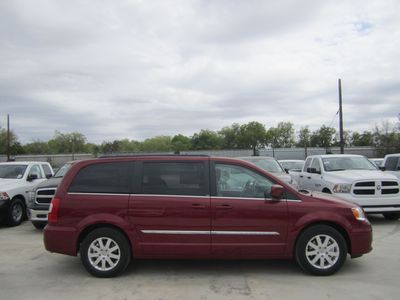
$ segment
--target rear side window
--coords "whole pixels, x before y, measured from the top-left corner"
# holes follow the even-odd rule
[[[192,195],[196,196],[207,195],[205,181],[206,183],[205,165],[201,162],[178,162],[174,163],[164,162],[151,162],[143,164],[142,189],[143,194],[179,195]]]
[[[42,164],[42,167],[44,171],[46,177],[48,177],[52,176],[52,172],[50,168],[47,164]]]
[[[132,163],[122,162],[115,162],[111,163],[101,163],[90,165],[80,170],[73,180],[72,184],[70,185],[69,192],[86,193],[101,193],[124,194],[129,194],[131,189],[132,167]]]

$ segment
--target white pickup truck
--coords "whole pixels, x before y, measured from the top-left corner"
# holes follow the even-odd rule
[[[369,161],[364,156],[358,155],[344,155],[319,155],[309,156],[306,160],[303,169],[299,174],[298,181],[299,189],[303,189],[330,193],[342,199],[356,203],[363,207],[366,213],[382,213],[384,217],[391,220],[400,218],[400,186],[399,179],[392,174],[386,173],[379,170]]]
[[[5,218],[7,223],[12,226],[19,225],[24,219],[26,215],[27,202],[30,196],[30,191],[37,185],[53,175],[53,170],[49,163],[45,162],[8,162],[6,163],[0,163],[0,212]]]

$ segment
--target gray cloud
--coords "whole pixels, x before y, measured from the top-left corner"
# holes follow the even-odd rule
[[[235,122],[242,123],[255,120],[274,127],[279,121],[292,121],[298,129],[304,125],[316,130],[323,124],[337,126],[334,117],[337,110],[337,79],[342,77],[345,109],[345,126],[350,130],[367,130],[383,120],[395,120],[400,111],[398,107],[400,62],[397,58],[400,45],[400,23],[396,14],[400,5],[395,1],[380,1],[376,0],[343,2],[331,1],[213,1],[192,0],[142,1],[138,0],[98,1],[5,0],[0,2],[0,125],[5,126],[6,113],[11,114],[13,128],[23,144],[37,139],[47,140],[52,137],[55,130],[83,132],[91,143],[123,138],[142,140],[156,135],[192,134],[206,128],[216,130]]]

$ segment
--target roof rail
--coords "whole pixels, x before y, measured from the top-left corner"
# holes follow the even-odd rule
[[[99,158],[104,158],[123,157],[151,157],[158,156],[163,157],[167,156],[172,157],[210,157],[210,155],[200,154],[184,154],[164,153],[111,153],[107,154],[102,154],[96,157]]]

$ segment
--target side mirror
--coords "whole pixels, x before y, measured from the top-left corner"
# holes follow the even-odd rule
[[[46,178],[49,179],[54,176],[50,174],[48,174],[47,173]]]
[[[381,166],[378,168],[382,171],[385,171],[387,169],[383,166]]]
[[[271,198],[274,200],[281,200],[283,198],[284,192],[284,187],[280,185],[276,184],[271,187]]]
[[[307,173],[320,174],[322,174],[320,172],[315,169],[317,168],[307,168]]]
[[[290,169],[286,168],[283,170],[288,174],[289,174],[289,170]]]
[[[27,181],[32,181],[38,179],[38,175],[36,174],[29,174],[27,178]]]

